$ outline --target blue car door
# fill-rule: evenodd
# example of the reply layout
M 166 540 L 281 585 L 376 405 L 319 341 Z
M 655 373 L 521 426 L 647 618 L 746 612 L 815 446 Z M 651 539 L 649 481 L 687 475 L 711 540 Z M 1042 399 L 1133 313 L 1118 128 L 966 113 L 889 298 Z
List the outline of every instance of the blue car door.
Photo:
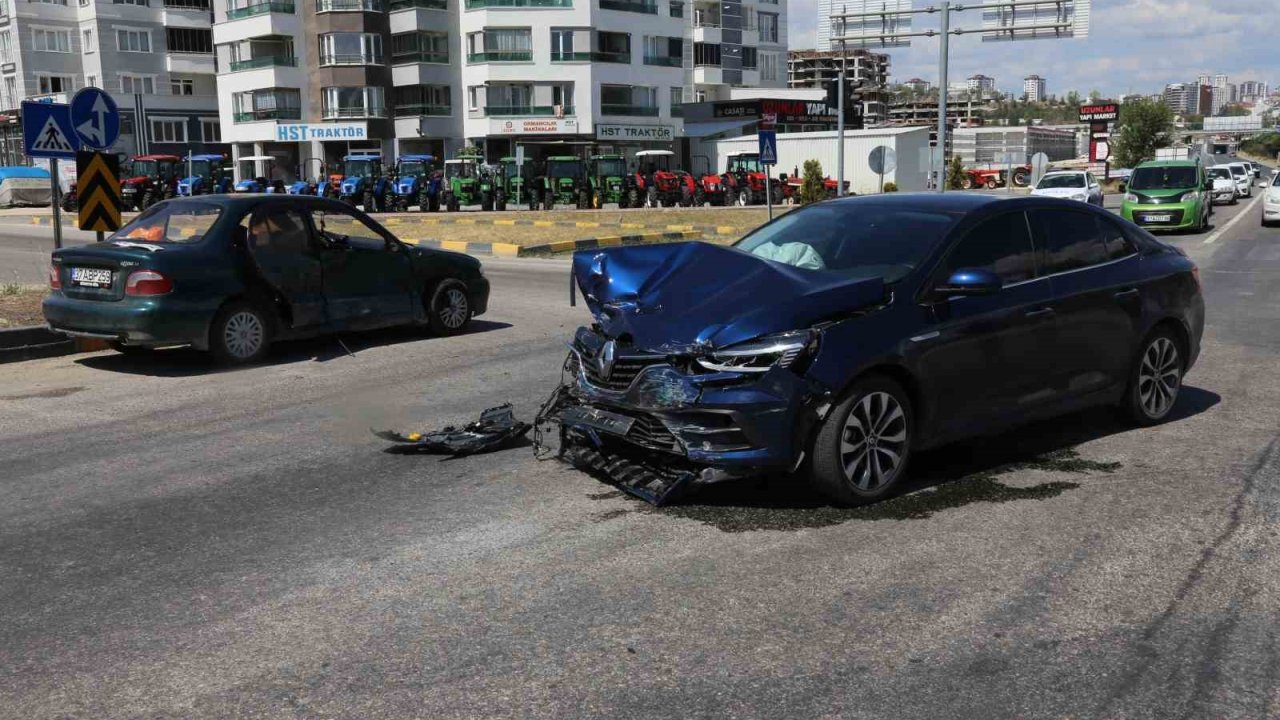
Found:
M 1047 351 L 1056 329 L 1049 281 L 1038 275 L 1033 244 L 1024 212 L 1008 212 L 983 221 L 952 246 L 933 275 L 928 287 L 940 286 L 953 272 L 963 269 L 985 269 L 997 274 L 1005 285 L 991 295 L 959 297 L 930 297 L 926 303 L 933 320 L 909 341 L 908 352 L 916 353 L 915 363 L 928 397 L 935 399 L 933 416 L 941 423 L 935 429 L 945 435 L 966 435 L 973 427 L 1037 405 L 1052 398 L 1052 389 L 1044 366 L 1050 359 Z
M 1056 375 L 1055 386 L 1066 397 L 1083 395 L 1125 382 L 1138 344 L 1142 310 L 1141 259 L 1116 223 L 1096 212 L 1063 208 L 1033 210 L 1030 214 L 1043 272 L 1049 276 L 1057 312 L 1058 334 L 1054 341 L 1052 369 Z

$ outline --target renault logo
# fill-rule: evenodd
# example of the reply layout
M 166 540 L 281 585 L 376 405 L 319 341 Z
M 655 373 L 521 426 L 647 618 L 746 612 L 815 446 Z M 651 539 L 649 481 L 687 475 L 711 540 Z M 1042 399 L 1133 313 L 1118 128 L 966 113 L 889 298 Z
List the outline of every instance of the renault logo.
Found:
M 608 340 L 603 346 L 597 355 L 595 360 L 598 373 L 601 379 L 608 380 L 611 376 L 616 357 L 616 343 L 612 340 Z

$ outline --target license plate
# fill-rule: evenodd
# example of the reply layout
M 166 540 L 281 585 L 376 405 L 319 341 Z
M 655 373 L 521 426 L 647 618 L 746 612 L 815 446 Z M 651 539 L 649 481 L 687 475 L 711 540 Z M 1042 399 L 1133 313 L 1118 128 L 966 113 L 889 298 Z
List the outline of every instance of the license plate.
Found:
M 95 288 L 109 288 L 112 284 L 112 271 L 107 269 L 89 268 L 71 268 L 71 280 L 72 284 L 80 287 Z
M 1144 221 L 1149 222 L 1168 222 L 1172 220 L 1172 216 L 1168 214 L 1149 214 L 1144 216 Z
M 623 415 L 587 407 L 574 407 L 565 410 L 562 415 L 562 421 L 572 425 L 580 425 L 618 435 L 626 435 L 634 423 L 634 419 Z

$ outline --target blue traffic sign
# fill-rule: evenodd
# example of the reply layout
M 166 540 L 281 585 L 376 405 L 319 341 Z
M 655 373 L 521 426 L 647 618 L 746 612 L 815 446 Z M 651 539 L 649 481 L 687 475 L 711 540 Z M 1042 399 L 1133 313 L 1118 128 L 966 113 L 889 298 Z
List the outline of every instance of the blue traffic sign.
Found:
M 110 148 L 118 139 L 120 132 L 120 119 L 117 105 L 110 95 L 101 89 L 94 87 L 85 87 L 76 93 L 70 104 L 70 119 L 81 145 L 87 149 L 104 150 Z
M 74 158 L 80 145 L 78 137 L 72 128 L 69 105 L 38 102 L 24 101 L 21 107 L 25 154 L 31 157 L 46 158 Z
M 777 165 L 776 135 L 776 131 L 758 131 L 758 143 L 759 161 L 761 165 Z

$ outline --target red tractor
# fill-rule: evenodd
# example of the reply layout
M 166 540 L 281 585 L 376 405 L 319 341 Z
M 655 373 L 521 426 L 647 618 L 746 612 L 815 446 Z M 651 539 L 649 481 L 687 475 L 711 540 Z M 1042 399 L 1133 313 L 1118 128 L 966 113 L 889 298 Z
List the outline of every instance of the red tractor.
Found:
M 801 187 L 803 183 L 803 178 L 798 175 L 788 176 L 782 187 L 784 198 L 793 201 L 799 195 Z M 837 197 L 837 190 L 838 184 L 836 180 L 828 176 L 823 179 L 824 188 L 827 200 Z M 850 195 L 850 182 L 846 180 L 844 184 L 845 195 Z
M 714 173 L 711 168 L 710 161 L 704 156 L 695 156 L 695 160 L 700 157 L 704 164 L 705 172 L 700 174 L 696 171 L 688 176 L 688 182 L 692 184 L 694 190 L 693 205 L 699 207 L 708 204 L 715 206 L 727 206 L 732 204 L 734 200 L 733 196 L 726 192 L 727 187 L 722 176 Z
M 1008 185 L 1008 168 L 988 167 L 990 168 L 967 168 L 961 177 L 960 184 L 963 189 L 970 189 L 984 187 L 988 189 L 994 189 Z M 1012 177 L 1013 185 L 1017 187 L 1026 187 L 1030 184 L 1031 170 L 1030 166 L 1015 166 L 1013 170 Z
M 135 157 L 130 164 L 131 169 L 127 173 L 122 172 L 121 188 L 123 209 L 144 210 L 157 202 L 176 196 L 179 177 L 185 168 L 182 158 L 171 155 L 145 155 Z
M 727 169 L 722 178 L 730 202 L 736 202 L 739 206 L 762 205 L 771 195 L 773 204 L 781 204 L 783 198 L 782 183 L 777 179 L 768 177 L 764 168 L 760 163 L 758 152 L 736 152 L 728 155 Z
M 696 185 L 689 174 L 671 167 L 674 152 L 664 150 L 644 150 L 636 153 L 637 171 L 631 176 L 626 201 L 628 207 L 673 207 L 677 205 L 688 206 L 693 205 L 696 192 Z

